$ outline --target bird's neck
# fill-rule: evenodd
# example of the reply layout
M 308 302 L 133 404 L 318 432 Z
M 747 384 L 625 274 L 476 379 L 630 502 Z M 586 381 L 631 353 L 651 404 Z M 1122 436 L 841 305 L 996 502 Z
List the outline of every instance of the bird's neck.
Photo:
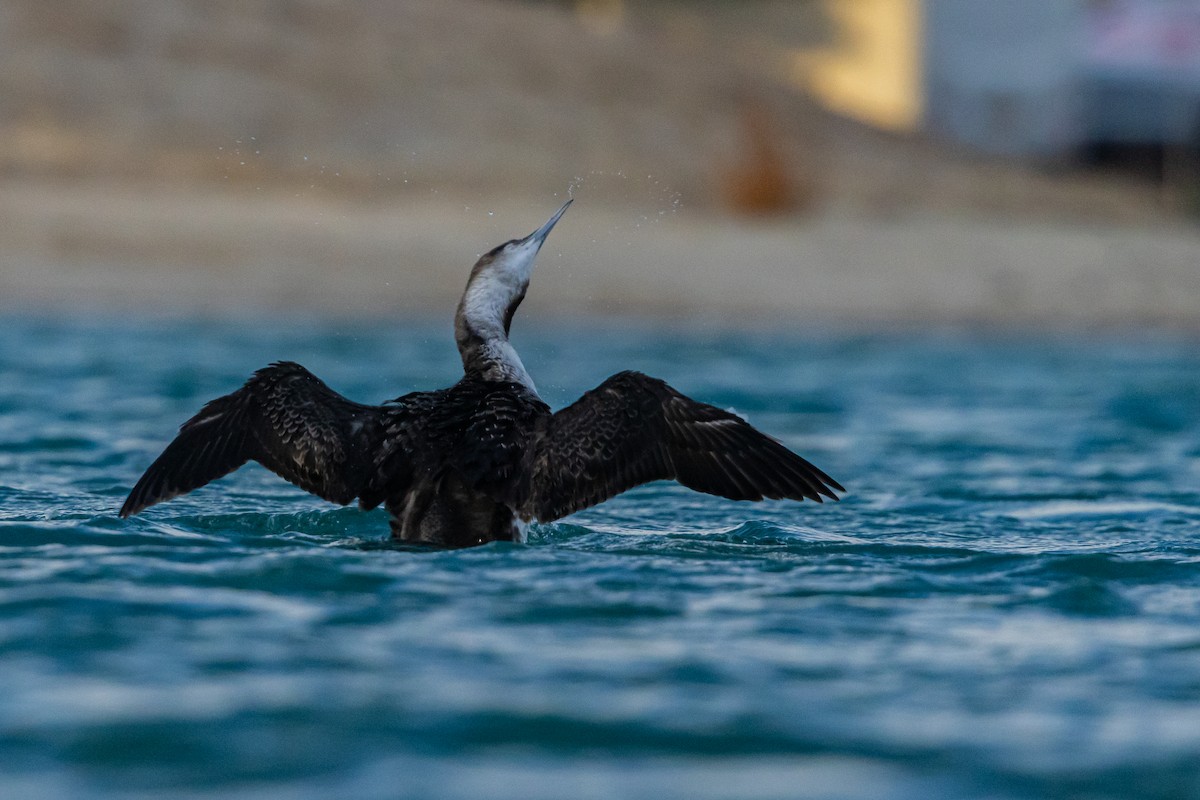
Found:
M 529 281 L 505 280 L 500 276 L 481 273 L 473 276 L 462 297 L 456 313 L 455 333 L 466 376 L 483 380 L 517 382 L 537 394 L 533 381 L 508 337 L 512 317 L 524 296 Z

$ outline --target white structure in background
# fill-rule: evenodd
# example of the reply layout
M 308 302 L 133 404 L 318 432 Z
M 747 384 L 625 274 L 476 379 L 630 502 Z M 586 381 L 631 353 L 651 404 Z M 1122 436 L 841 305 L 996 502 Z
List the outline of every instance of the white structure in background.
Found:
M 1200 1 L 1111 0 L 1089 3 L 1081 63 L 1081 84 L 1080 135 L 1084 142 L 1182 145 L 1193 148 L 1200 147 Z
M 1048 157 L 1070 150 L 1077 140 L 1080 3 L 1066 0 L 926 0 L 924 14 L 925 129 L 935 135 L 967 144 L 976 149 L 997 154 Z
M 1200 146 L 1200 0 L 926 0 L 924 7 L 925 130 L 989 153 L 1041 158 L 1067 156 L 1090 144 Z

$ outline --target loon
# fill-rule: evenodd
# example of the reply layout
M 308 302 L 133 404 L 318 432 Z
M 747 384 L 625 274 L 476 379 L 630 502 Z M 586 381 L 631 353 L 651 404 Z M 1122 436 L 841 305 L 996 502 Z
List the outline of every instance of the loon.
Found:
M 455 336 L 465 374 L 451 388 L 410 393 L 380 405 L 363 405 L 343 397 L 299 364 L 280 361 L 258 371 L 238 390 L 209 402 L 181 427 L 178 435 L 137 482 L 119 512 L 122 518 L 205 485 L 253 460 L 310 493 L 343 506 L 357 499 L 361 508 L 387 507 L 392 538 L 407 543 L 461 548 L 496 541 L 524 541 L 528 523 L 553 521 L 652 480 L 672 479 L 691 489 L 736 500 L 837 498 L 844 489 L 824 472 L 731 412 L 690 399 L 661 380 L 633 371 L 619 372 L 556 413 L 543 401 L 508 336 L 513 317 L 526 294 L 538 251 L 572 202 L 569 198 L 548 221 L 528 236 L 503 243 L 480 257 L 473 267 L 455 316 Z

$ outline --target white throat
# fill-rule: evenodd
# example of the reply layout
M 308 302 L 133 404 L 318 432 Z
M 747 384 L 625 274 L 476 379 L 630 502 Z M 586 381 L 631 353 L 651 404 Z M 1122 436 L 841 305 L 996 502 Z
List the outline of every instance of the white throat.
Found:
M 456 316 L 456 339 L 466 372 L 486 380 L 509 381 L 520 383 L 535 393 L 537 388 L 509 339 L 507 328 L 527 289 L 539 243 L 515 243 L 504 247 L 490 258 L 486 256 L 477 263 L 460 302 Z
M 508 332 L 514 315 L 528 288 L 537 255 L 547 236 L 572 202 L 569 198 L 548 221 L 528 236 L 502 244 L 479 258 L 474 266 L 456 312 L 455 335 L 466 375 L 477 379 L 520 383 L 536 395 L 536 387 L 508 338 Z

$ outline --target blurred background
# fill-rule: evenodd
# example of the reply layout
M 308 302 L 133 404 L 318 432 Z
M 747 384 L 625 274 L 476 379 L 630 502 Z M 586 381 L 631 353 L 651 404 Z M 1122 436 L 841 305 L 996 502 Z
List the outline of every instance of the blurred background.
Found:
M 450 312 L 477 254 L 533 229 L 571 193 L 578 201 L 550 240 L 528 301 L 538 313 L 648 314 L 735 321 L 1195 327 L 1200 303 L 1200 0 L 425 0 L 6 0 L 0 7 L 0 307 L 11 310 L 104 310 L 218 314 L 301 307 L 333 315 Z

